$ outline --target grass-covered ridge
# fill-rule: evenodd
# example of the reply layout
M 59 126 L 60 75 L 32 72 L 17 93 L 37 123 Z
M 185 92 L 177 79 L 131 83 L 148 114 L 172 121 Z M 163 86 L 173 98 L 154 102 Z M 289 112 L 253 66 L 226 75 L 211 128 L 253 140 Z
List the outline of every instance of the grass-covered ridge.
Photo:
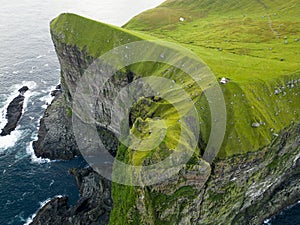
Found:
M 168 25 L 164 26 L 156 25 L 154 16 L 152 23 L 154 27 L 150 28 L 144 24 L 150 23 L 152 17 L 146 17 L 161 8 L 151 10 L 138 16 L 124 27 L 137 30 L 136 32 L 87 19 L 73 14 L 63 14 L 51 22 L 51 32 L 63 42 L 69 45 L 75 45 L 81 50 L 85 50 L 90 56 L 97 57 L 113 48 L 126 43 L 135 41 L 152 39 L 151 34 L 170 41 L 174 40 L 198 54 L 208 65 L 218 78 L 223 77 L 229 77 L 232 81 L 222 87 L 227 105 L 228 120 L 226 136 L 219 156 L 223 157 L 257 150 L 270 143 L 279 131 L 293 122 L 299 121 L 299 82 L 292 85 L 287 83 L 298 81 L 300 68 L 299 57 L 300 41 L 297 42 L 297 38 L 300 34 L 298 30 L 300 26 L 288 26 L 289 23 L 299 24 L 299 19 L 292 14 L 294 8 L 285 6 L 292 19 L 288 19 L 283 12 L 288 13 L 283 10 L 281 15 L 279 9 L 271 13 L 284 21 L 278 21 L 285 29 L 284 35 L 277 36 L 268 30 L 267 22 L 262 15 L 268 16 L 264 8 L 260 10 L 254 7 L 257 13 L 250 11 L 251 7 L 247 8 L 249 20 L 245 19 L 243 14 L 238 14 L 240 7 L 235 6 L 232 15 L 227 11 L 220 15 L 209 13 L 206 17 L 202 17 L 191 20 L 179 21 L 179 14 L 171 29 Z M 208 112 L 207 104 L 204 99 L 200 99 L 201 91 L 190 88 L 186 89 L 193 97 L 200 115 L 202 137 L 206 142 L 209 134 L 210 118 Z M 163 76 L 168 67 L 144 63 L 131 66 L 132 71 L 141 76 L 148 76 L 154 74 Z M 168 1 L 160 7 L 167 5 L 171 9 L 176 6 L 178 1 Z M 181 72 L 175 70 L 174 74 L 169 74 L 167 78 L 173 79 L 180 76 Z M 161 101 L 162 108 L 147 110 L 149 111 L 174 110 L 169 107 L 164 107 Z M 192 86 L 190 78 L 185 78 L 180 81 L 186 83 L 186 86 Z M 248 24 L 238 28 L 235 24 L 248 20 Z M 261 123 L 260 127 L 252 129 L 251 125 L 256 122 Z M 260 32 L 265 28 L 265 40 L 258 40 L 263 37 Z M 173 113 L 166 111 L 162 113 L 166 115 Z M 221 26 L 226 20 L 227 26 Z M 192 11 L 198 10 L 195 6 Z M 285 58 L 282 62 L 279 57 Z M 258 7 L 257 2 L 252 2 Z M 286 45 L 285 40 L 290 40 Z M 274 93 L 280 91 L 279 95 Z
M 214 1 L 208 0 L 198 1 L 194 0 L 184 1 L 178 0 L 174 1 L 170 0 L 156 8 L 145 12 L 135 17 L 127 23 L 124 27 L 130 29 L 144 32 L 165 39 L 179 43 L 195 52 L 208 64 L 217 76 L 228 76 L 240 83 L 246 80 L 261 79 L 265 80 L 276 77 L 293 73 L 300 70 L 299 60 L 300 56 L 299 48 L 300 44 L 300 23 L 299 13 L 300 7 L 300 0 L 288 1 L 279 0 L 275 1 L 264 0 L 260 1 L 228 1 L 224 0 Z M 180 17 L 184 18 L 184 21 L 180 21 Z
M 51 23 L 51 32 L 59 41 L 71 46 L 75 46 L 95 58 L 117 46 L 135 41 L 159 38 L 179 44 L 191 50 L 207 63 L 218 79 L 222 77 L 229 77 L 232 81 L 222 86 L 227 108 L 227 128 L 223 144 L 218 156 L 222 158 L 253 151 L 257 151 L 270 144 L 282 129 L 300 120 L 300 56 L 300 32 L 299 1 L 267 0 L 253 1 L 205 0 L 201 1 L 193 0 L 170 0 L 158 7 L 141 14 L 131 20 L 122 28 L 116 27 L 91 20 L 72 14 L 62 14 Z M 170 207 L 183 198 L 196 198 L 195 190 L 189 186 L 182 187 L 173 194 L 168 195 L 149 189 L 113 184 L 112 190 L 114 202 L 114 207 L 110 219 L 111 224 L 140 224 L 145 215 L 141 215 L 141 202 L 145 203 L 145 212 L 149 218 L 146 222 L 154 224 L 177 224 L 180 218 L 174 217 L 162 221 L 158 219 L 158 214 L 165 211 L 164 207 Z M 161 117 L 165 120 L 168 127 L 166 137 L 161 144 L 151 151 L 143 152 L 134 151 L 131 147 L 119 146 L 117 157 L 130 164 L 143 165 L 149 158 L 154 162 L 168 155 L 178 140 L 178 116 L 169 103 L 158 98 L 152 99 L 140 99 L 132 113 L 133 122 L 132 133 L 141 138 L 147 138 L 149 134 L 148 125 L 152 123 L 155 129 L 160 129 L 161 124 L 157 124 L 153 117 Z M 168 70 L 170 66 L 150 63 L 139 63 L 126 68 L 138 76 L 158 75 L 173 80 L 182 85 L 192 98 L 199 113 L 201 138 L 204 142 L 208 139 L 210 128 L 210 117 L 208 104 L 202 93 L 188 76 L 181 71 L 174 69 Z M 203 146 L 199 145 L 198 153 L 190 163 L 197 164 L 200 160 Z M 176 90 L 167 89 L 164 93 L 176 96 Z M 223 196 L 213 196 L 212 201 L 217 201 Z M 252 123 L 258 123 L 259 127 L 253 128 Z M 185 21 L 180 21 L 181 16 Z
M 139 31 L 180 44 L 196 53 L 199 57 L 205 61 L 218 78 L 225 77 L 231 78 L 232 82 L 223 86 L 225 96 L 227 103 L 228 119 L 226 136 L 220 156 L 230 155 L 257 150 L 266 145 L 276 136 L 277 132 L 292 123 L 299 120 L 299 85 L 295 88 L 289 88 L 288 83 L 299 79 L 300 75 L 300 19 L 299 15 L 300 5 L 300 0 L 288 1 L 279 0 L 275 1 L 268 0 L 256 1 L 235 1 L 221 0 L 217 1 L 205 0 L 201 1 L 191 0 L 186 1 L 180 0 L 169 0 L 154 9 L 149 10 L 133 18 L 124 27 L 128 29 Z M 261 122 L 262 126 L 257 129 L 250 127 L 253 122 Z M 280 87 L 286 88 L 279 95 L 275 95 Z
M 116 47 L 129 42 L 138 41 L 151 38 L 147 35 L 136 32 L 131 31 L 117 27 L 112 25 L 106 24 L 82 17 L 78 15 L 69 13 L 65 13 L 60 15 L 52 21 L 50 25 L 51 33 L 59 39 L 63 43 L 71 45 L 75 45 L 79 50 L 83 50 L 87 51 L 89 55 L 96 58 L 110 50 Z

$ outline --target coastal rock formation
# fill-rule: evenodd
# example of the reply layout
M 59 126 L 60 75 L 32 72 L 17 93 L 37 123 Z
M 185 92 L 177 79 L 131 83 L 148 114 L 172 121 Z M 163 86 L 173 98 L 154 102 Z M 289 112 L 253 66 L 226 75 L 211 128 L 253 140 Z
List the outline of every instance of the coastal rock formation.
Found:
M 260 151 L 255 153 L 249 153 L 241 156 L 237 156 L 224 160 L 217 161 L 214 165 L 214 169 L 205 189 L 205 194 L 200 207 L 201 215 L 195 224 L 240 224 L 251 225 L 262 224 L 264 220 L 277 213 L 281 210 L 296 203 L 300 196 L 300 123 L 283 130 L 270 146 L 266 147 Z M 219 215 L 213 218 L 209 215 Z
M 118 185 L 113 184 L 119 192 L 114 194 L 114 201 L 119 202 L 124 201 L 122 206 L 131 205 L 124 214 L 127 220 L 132 221 L 137 223 L 143 220 L 142 224 L 217 224 L 255 225 L 262 224 L 264 220 L 277 213 L 281 210 L 296 203 L 300 197 L 300 123 L 282 131 L 270 146 L 266 147 L 260 151 L 243 155 L 231 157 L 224 160 L 217 160 L 212 166 L 212 171 L 206 174 L 194 176 L 194 182 L 184 184 L 180 179 L 170 179 L 160 184 L 150 186 L 143 188 L 130 188 L 130 191 L 136 198 L 128 200 L 122 196 L 122 193 L 128 193 L 128 188 Z M 122 224 L 118 219 L 121 214 L 120 209 L 115 206 L 111 216 L 111 224 Z M 191 181 L 191 178 L 184 178 L 186 182 Z M 154 208 L 149 209 L 150 205 Z
M 27 90 L 29 90 L 30 89 L 26 86 L 24 86 L 18 90 L 20 94 L 12 100 L 8 106 L 6 116 L 7 122 L 5 126 L 0 134 L 0 136 L 5 136 L 10 134 L 16 127 L 22 115 L 23 108 L 23 104 L 25 99 L 24 95 Z
M 110 126 L 112 119 L 110 111 L 115 95 L 120 89 L 139 77 L 158 73 L 182 85 L 193 98 L 200 115 L 201 130 L 196 153 L 185 166 L 176 174 L 162 182 L 153 185 L 137 186 L 127 186 L 115 183 L 110 184 L 113 203 L 113 208 L 109 216 L 109 224 L 222 224 L 257 225 L 289 205 L 294 204 L 300 197 L 300 180 L 299 165 L 300 152 L 299 95 L 299 83 L 294 85 L 293 89 L 285 87 L 286 81 L 299 79 L 299 74 L 295 73 L 274 78 L 261 76 L 255 80 L 250 69 L 234 79 L 222 87 L 227 106 L 227 129 L 224 142 L 217 158 L 210 164 L 201 158 L 208 139 L 210 127 L 209 107 L 200 89 L 195 91 L 194 84 L 179 71 L 153 63 L 146 63 L 125 68 L 107 82 L 106 89 L 99 93 L 98 106 L 92 109 L 99 126 L 98 134 L 111 153 L 123 162 L 146 166 L 159 161 L 171 153 L 175 143 L 180 142 L 175 136 L 180 133 L 177 129 L 180 121 L 170 104 L 157 97 L 140 99 L 130 111 L 130 131 L 146 139 L 151 134 L 147 122 L 164 115 L 169 124 L 169 133 L 164 142 L 148 155 L 139 154 L 132 145 L 128 147 L 116 142 L 113 131 Z M 100 55 L 120 45 L 144 39 L 138 34 L 83 18 L 73 14 L 63 14 L 51 22 L 51 34 L 61 66 L 62 95 L 56 98 L 46 111 L 40 127 L 39 136 L 35 149 L 39 156 L 48 157 L 70 158 L 79 152 L 74 153 L 72 123 L 66 116 L 72 113 L 72 104 L 77 85 L 84 74 L 85 69 Z M 66 199 L 55 199 L 51 208 L 63 208 L 52 212 L 55 216 L 69 210 L 65 205 Z M 83 222 L 89 213 L 90 206 L 79 202 L 85 201 L 83 196 L 78 202 Z M 273 94 L 277 86 L 284 87 L 286 95 Z M 127 27 L 142 25 L 137 16 Z M 41 210 L 37 217 L 47 219 L 50 215 Z M 103 207 L 104 203 L 101 199 L 93 203 L 95 207 Z M 91 187 L 94 183 L 83 176 L 84 183 Z M 41 147 L 43 142 L 51 146 L 49 150 Z M 165 91 L 177 98 L 172 88 Z M 207 54 L 227 54 L 225 50 Z M 177 26 L 171 28 L 169 24 L 164 24 L 168 27 L 167 31 L 173 31 Z M 57 129 L 47 129 L 54 125 L 64 127 Z M 70 138 L 58 139 L 64 137 L 72 137 L 69 143 Z M 164 23 L 173 22 L 167 19 Z M 67 143 L 62 147 L 59 143 Z M 248 71 L 251 76 L 246 78 Z M 71 147 L 65 152 L 66 146 Z M 261 60 L 256 56 L 254 60 Z M 177 1 L 168 1 L 172 4 Z M 144 16 L 141 20 L 148 19 Z M 239 57 L 236 63 L 240 63 Z M 267 71 L 262 71 L 269 75 Z
M 48 107 L 44 113 L 43 117 L 40 121 L 40 125 L 38 135 L 38 140 L 33 142 L 33 146 L 36 156 L 45 158 L 54 159 L 71 159 L 75 156 L 80 154 L 74 136 L 72 129 L 72 114 L 70 109 L 66 105 L 64 96 L 60 93 L 56 93 L 56 96 Z
M 54 97 L 60 94 L 61 92 L 62 94 L 61 86 L 59 83 L 55 88 L 55 89 L 51 91 L 51 96 Z
M 101 225 L 108 224 L 110 212 L 112 208 L 111 189 L 111 183 L 103 178 L 91 169 L 87 168 L 85 169 L 73 169 L 70 171 L 75 177 L 80 192 L 81 198 L 76 204 L 70 207 L 68 205 L 68 197 L 57 197 L 48 202 L 45 206 L 40 209 L 34 219 L 31 225 L 80 225 Z

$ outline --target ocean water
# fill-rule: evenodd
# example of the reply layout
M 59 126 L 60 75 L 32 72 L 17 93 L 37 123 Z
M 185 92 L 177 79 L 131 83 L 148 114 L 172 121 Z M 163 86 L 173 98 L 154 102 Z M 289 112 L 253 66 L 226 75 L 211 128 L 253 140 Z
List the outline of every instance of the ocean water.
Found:
M 132 17 L 140 12 L 157 5 L 164 0 L 161 0 L 52 0 L 12 0 L 1 2 L 0 15 L 0 128 L 4 127 L 6 121 L 5 116 L 6 108 L 11 100 L 18 95 L 17 90 L 25 84 L 31 89 L 26 94 L 26 99 L 23 115 L 16 130 L 10 136 L 0 137 L 0 225 L 13 224 L 13 225 L 28 224 L 36 211 L 51 198 L 58 195 L 68 195 L 71 204 L 75 203 L 79 196 L 74 177 L 68 173 L 69 168 L 86 166 L 85 161 L 79 157 L 71 161 L 53 161 L 37 159 L 34 155 L 31 146 L 32 141 L 36 139 L 39 122 L 44 110 L 51 100 L 49 93 L 51 89 L 59 83 L 59 64 L 54 51 L 49 32 L 49 21 L 62 12 L 72 12 L 105 22 L 121 26 Z M 300 207 L 298 205 L 278 215 L 274 220 L 268 221 L 268 224 L 295 224 L 299 221 Z
M 158 5 L 163 0 L 101 0 L 45 0 L 41 1 L 35 0 L 12 0 L 1 2 L 0 13 L 0 120 L 0 128 L 3 128 L 6 122 L 5 117 L 6 108 L 11 100 L 18 95 L 17 90 L 25 84 L 31 89 L 26 94 L 24 113 L 16 130 L 10 136 L 0 137 L 0 225 L 12 224 L 17 225 L 28 223 L 36 211 L 51 198 L 58 195 L 69 195 L 70 204 L 74 204 L 79 199 L 79 194 L 74 177 L 68 173 L 69 168 L 87 166 L 83 158 L 77 158 L 71 161 L 52 161 L 38 159 L 34 156 L 31 146 L 31 142 L 36 139 L 39 122 L 44 110 L 51 99 L 49 95 L 50 90 L 59 83 L 59 65 L 49 33 L 49 21 L 62 12 L 74 12 L 88 17 L 117 25 L 121 25 L 125 23 L 133 16 L 144 10 Z

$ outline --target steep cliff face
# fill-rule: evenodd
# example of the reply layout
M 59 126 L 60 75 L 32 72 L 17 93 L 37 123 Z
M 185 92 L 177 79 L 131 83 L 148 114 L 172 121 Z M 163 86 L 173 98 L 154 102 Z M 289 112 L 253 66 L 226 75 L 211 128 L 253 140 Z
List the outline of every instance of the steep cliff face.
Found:
M 255 153 L 249 153 L 243 156 L 234 157 L 227 160 L 222 160 L 215 163 L 213 172 L 207 184 L 205 192 L 205 196 L 201 205 L 201 215 L 200 224 L 258 224 L 262 223 L 264 219 L 276 213 L 281 209 L 297 202 L 300 197 L 299 188 L 299 182 L 300 174 L 299 165 L 300 161 L 299 157 L 300 145 L 300 124 L 296 124 L 284 130 L 283 130 L 270 146 L 266 147 L 260 151 Z M 219 215 L 214 219 L 209 215 Z
M 136 165 L 147 165 L 160 160 L 171 152 L 174 145 L 178 144 L 178 116 L 170 104 L 159 98 L 145 98 L 138 101 L 131 111 L 129 120 L 131 132 L 144 138 L 150 135 L 147 123 L 160 116 L 165 118 L 169 123 L 168 131 L 163 143 L 148 154 L 141 154 L 135 151 L 133 144 L 127 147 L 117 142 L 115 131 L 110 128 L 111 119 L 109 110 L 116 92 L 140 77 L 159 74 L 185 86 L 187 92 L 191 95 L 199 113 L 200 129 L 200 139 L 195 153 L 187 165 L 176 174 L 162 182 L 144 187 L 126 186 L 115 183 L 110 184 L 113 203 L 113 209 L 110 213 L 110 224 L 253 224 L 257 224 L 287 206 L 294 203 L 300 198 L 299 173 L 300 140 L 299 77 L 296 64 L 283 65 L 284 74 L 275 70 L 274 75 L 266 68 L 259 72 L 261 77 L 252 76 L 248 74 L 255 73 L 257 69 L 246 66 L 241 71 L 246 74 L 235 75 L 229 84 L 222 86 L 228 114 L 227 129 L 222 147 L 217 159 L 211 165 L 201 158 L 208 139 L 210 128 L 210 120 L 207 100 L 203 96 L 203 90 L 195 90 L 194 85 L 182 71 L 175 70 L 166 65 L 147 63 L 130 66 L 120 71 L 109 80 L 104 92 L 100 93 L 99 108 L 95 109 L 95 117 L 98 122 L 98 134 L 111 154 L 126 163 Z M 56 99 L 49 108 L 59 105 L 57 112 L 61 111 L 64 119 L 72 113 L 75 90 L 86 69 L 100 55 L 118 46 L 135 41 L 148 40 L 146 36 L 86 19 L 72 14 L 62 14 L 51 23 L 51 32 L 55 47 L 61 66 L 61 79 L 63 95 Z M 206 52 L 195 44 L 197 54 L 206 59 L 218 76 L 227 75 L 229 65 L 224 74 L 219 66 L 221 57 L 214 61 L 212 56 L 224 53 L 220 50 L 212 55 L 210 47 Z M 51 139 L 54 135 L 42 126 L 42 119 L 38 143 L 52 143 Z M 176 20 L 173 25 L 167 24 L 164 32 L 171 36 L 168 32 L 184 29 Z M 276 63 L 271 59 L 254 57 L 255 65 L 261 63 L 265 65 Z M 49 153 L 43 149 L 39 155 L 46 157 L 59 154 L 53 145 Z M 139 28 L 141 18 L 147 20 L 147 13 L 144 17 L 138 17 L 126 26 Z M 67 153 L 71 157 L 77 152 L 73 139 L 64 146 L 72 146 Z M 222 56 L 230 63 L 240 61 L 229 52 Z M 61 121 L 69 126 L 64 128 L 68 137 L 73 137 L 70 121 Z M 165 33 L 153 26 L 153 34 L 163 37 Z M 103 202 L 97 200 L 95 204 L 102 208 Z M 174 94 L 177 90 L 167 90 L 169 94 Z M 52 125 L 58 123 L 53 118 Z M 198 25 L 191 20 L 193 26 Z M 90 220 L 85 224 L 93 224 Z M 270 46 L 267 41 L 264 46 Z M 84 213 L 79 215 L 86 218 Z M 179 42 L 186 43 L 179 38 Z
M 80 154 L 79 150 L 76 143 L 72 129 L 71 119 L 72 119 L 71 109 L 67 106 L 65 98 L 63 94 L 58 94 L 53 101 L 47 108 L 41 120 L 38 135 L 38 140 L 33 142 L 33 146 L 36 156 L 39 157 L 52 159 L 71 159 L 75 156 Z
M 244 155 L 232 157 L 225 160 L 219 160 L 214 163 L 212 172 L 205 176 L 195 177 L 195 182 L 183 185 L 179 182 L 173 182 L 170 180 L 161 184 L 144 188 L 137 188 L 115 185 L 113 190 L 115 205 L 111 217 L 111 224 L 138 224 L 141 220 L 143 224 L 236 224 L 255 225 L 260 224 L 267 218 L 277 213 L 282 209 L 297 202 L 300 197 L 300 172 L 299 168 L 300 162 L 300 124 L 295 124 L 281 132 L 271 145 L 255 153 L 249 153 Z M 131 193 L 134 197 L 130 199 L 123 193 Z M 127 219 L 124 220 L 118 219 L 121 215 Z M 126 209 L 121 208 L 128 206 Z

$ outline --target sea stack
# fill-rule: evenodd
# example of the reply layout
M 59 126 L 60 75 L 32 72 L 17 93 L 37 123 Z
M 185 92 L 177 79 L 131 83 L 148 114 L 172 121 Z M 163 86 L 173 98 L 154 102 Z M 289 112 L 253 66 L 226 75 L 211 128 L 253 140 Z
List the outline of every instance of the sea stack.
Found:
M 19 91 L 19 95 L 12 100 L 8 106 L 7 110 L 6 115 L 7 122 L 0 135 L 1 136 L 3 136 L 10 135 L 10 134 L 16 127 L 22 115 L 24 99 L 25 99 L 24 95 L 27 90 L 28 92 L 29 88 L 26 86 L 24 86 L 17 91 Z

